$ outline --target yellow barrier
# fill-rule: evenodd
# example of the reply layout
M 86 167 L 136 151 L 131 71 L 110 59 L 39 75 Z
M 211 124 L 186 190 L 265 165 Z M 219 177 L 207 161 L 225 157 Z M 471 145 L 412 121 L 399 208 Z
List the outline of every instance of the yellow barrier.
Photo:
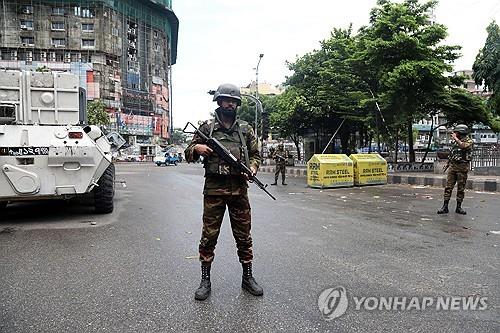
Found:
M 323 188 L 343 187 L 348 186 L 353 186 L 354 182 L 353 177 L 353 162 L 346 154 L 314 154 L 307 164 L 307 182 L 310 187 Z
M 354 185 L 364 185 L 387 184 L 387 163 L 385 159 L 378 154 L 351 154 L 350 157 L 354 164 Z

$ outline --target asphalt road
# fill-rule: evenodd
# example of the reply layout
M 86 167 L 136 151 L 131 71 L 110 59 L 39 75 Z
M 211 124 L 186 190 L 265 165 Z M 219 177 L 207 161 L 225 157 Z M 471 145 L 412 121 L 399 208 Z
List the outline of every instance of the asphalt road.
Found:
M 13 204 L 0 214 L 0 332 L 149 332 L 182 331 L 259 332 L 282 331 L 387 332 L 500 332 L 499 248 L 500 236 L 490 231 L 500 231 L 499 194 L 467 192 L 464 207 L 469 212 L 466 216 L 434 214 L 441 204 L 442 189 L 392 185 L 322 190 L 307 188 L 302 178 L 288 178 L 289 186 L 271 187 L 278 200 L 273 201 L 252 185 L 250 196 L 253 210 L 254 274 L 266 293 L 263 298 L 255 298 L 241 290 L 241 270 L 226 215 L 221 233 L 212 270 L 212 296 L 202 304 L 193 299 L 200 277 L 197 247 L 201 229 L 202 195 L 202 169 L 200 165 L 157 167 L 151 164 L 119 164 L 117 178 L 126 180 L 127 187 L 117 187 L 115 212 L 109 215 L 93 215 L 91 208 L 56 202 Z M 405 310 L 370 310 L 379 297 L 433 298 L 444 297 L 483 297 L 487 310 L 438 310 L 434 308 Z M 345 287 L 349 305 L 344 315 L 329 321 L 325 320 L 318 307 L 318 298 L 323 290 L 334 287 Z M 354 297 L 374 297 L 371 304 L 356 310 Z M 262 180 L 271 183 L 271 174 L 262 174 Z

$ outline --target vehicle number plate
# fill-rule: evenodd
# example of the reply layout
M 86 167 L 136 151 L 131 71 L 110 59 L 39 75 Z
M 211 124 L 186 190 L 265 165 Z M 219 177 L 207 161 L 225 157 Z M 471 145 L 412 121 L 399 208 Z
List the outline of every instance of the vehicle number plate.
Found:
M 49 153 L 49 147 L 0 147 L 0 156 L 19 156 L 48 155 Z

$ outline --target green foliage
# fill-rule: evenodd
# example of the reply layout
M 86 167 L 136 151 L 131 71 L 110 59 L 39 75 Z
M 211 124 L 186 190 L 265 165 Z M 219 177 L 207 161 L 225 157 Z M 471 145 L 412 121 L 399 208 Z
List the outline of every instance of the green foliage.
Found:
M 477 123 L 487 124 L 495 132 L 500 133 L 500 119 L 492 114 L 483 99 L 470 93 L 466 90 L 461 88 L 452 88 L 448 94 L 446 99 L 441 101 L 440 106 L 447 119 L 449 124 L 456 124 L 463 123 L 471 125 Z
M 187 139 L 187 135 L 185 134 L 181 128 L 174 128 L 171 136 L 169 140 L 169 143 L 172 144 L 177 144 L 177 145 L 185 143 Z
M 255 117 L 256 107 L 255 103 L 251 100 L 247 98 L 243 97 L 242 104 L 238 109 L 237 113 L 239 118 L 240 119 L 249 123 L 253 127 L 255 127 Z M 276 96 L 259 95 L 259 99 L 262 104 L 264 112 L 270 113 L 274 112 L 275 107 L 274 105 Z M 260 110 L 257 113 L 258 135 L 260 136 L 262 135 L 261 130 L 261 125 L 263 120 Z
M 45 65 L 37 67 L 35 71 L 38 72 L 50 72 L 50 69 Z
M 474 79 L 477 84 L 484 84 L 485 89 L 493 92 L 488 102 L 488 106 L 495 112 L 497 116 L 500 116 L 500 37 L 500 28 L 494 20 L 487 28 L 488 35 L 484 47 L 479 52 L 473 65 Z
M 89 125 L 109 125 L 110 121 L 109 115 L 106 111 L 105 103 L 101 100 L 97 99 L 92 101 L 87 104 L 87 116 Z
M 354 34 L 351 29 L 333 29 L 330 37 L 320 43 L 321 48 L 308 53 L 287 64 L 292 73 L 286 80 L 287 89 L 285 93 L 276 98 L 275 109 L 270 115 L 271 126 L 279 130 L 280 136 L 293 138 L 308 133 L 315 133 L 317 137 L 332 134 L 344 118 L 346 121 L 339 133 L 343 151 L 353 146 L 352 141 L 359 139 L 364 146 L 376 136 L 395 146 L 402 139 L 406 139 L 410 148 L 410 162 L 416 159 L 413 151 L 414 133 L 412 126 L 416 121 L 444 112 L 450 123 L 464 122 L 470 124 L 480 122 L 496 130 L 500 122 L 477 97 L 462 89 L 451 87 L 463 85 L 463 78 L 446 75 L 453 69 L 452 64 L 459 56 L 460 46 L 443 44 L 448 32 L 444 25 L 432 22 L 430 14 L 438 2 L 433 0 L 422 3 L 417 0 L 392 1 L 388 0 L 378 0 L 375 8 L 371 11 L 369 24 Z M 476 62 L 483 65 L 477 72 L 490 90 L 495 90 L 500 73 L 498 26 L 492 24 L 488 29 L 489 37 Z M 493 101 L 496 108 L 499 103 Z M 358 138 L 352 133 L 359 133 Z

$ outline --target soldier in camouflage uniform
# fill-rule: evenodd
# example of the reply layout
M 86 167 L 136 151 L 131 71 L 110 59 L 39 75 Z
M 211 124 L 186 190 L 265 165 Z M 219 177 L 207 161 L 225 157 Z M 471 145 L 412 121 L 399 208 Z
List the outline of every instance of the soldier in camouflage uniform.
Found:
M 273 158 L 275 159 L 276 165 L 275 178 L 275 182 L 270 185 L 277 185 L 278 178 L 281 171 L 282 177 L 282 185 L 288 185 L 285 183 L 286 173 L 286 162 L 288 157 L 287 153 L 284 149 L 284 146 L 281 142 L 278 146 L 277 150 L 273 152 Z
M 468 135 L 468 127 L 465 125 L 456 125 L 451 136 L 453 140 L 448 159 L 448 165 L 447 182 L 444 193 L 444 202 L 442 208 L 436 213 L 441 214 L 445 214 L 449 212 L 448 205 L 456 182 L 457 184 L 457 194 L 456 196 L 457 204 L 455 212 L 459 214 L 465 215 L 466 211 L 462 209 L 461 205 L 464 199 L 466 182 L 472 156 L 473 140 Z
M 202 278 L 200 285 L 195 294 L 195 300 L 205 300 L 211 292 L 210 271 L 216 245 L 226 207 L 228 207 L 232 231 L 236 242 L 238 257 L 243 266 L 242 287 L 257 297 L 263 295 L 263 290 L 257 283 L 252 275 L 252 264 L 253 256 L 251 231 L 251 210 L 247 190 L 248 177 L 235 170 L 208 147 L 199 136 L 195 135 L 185 151 L 186 162 L 195 162 L 201 156 L 205 157 L 203 161 L 205 170 L 203 223 L 202 234 L 199 246 L 199 257 L 201 262 Z M 230 150 L 233 155 L 245 162 L 255 175 L 259 167 L 261 160 L 256 137 L 252 128 L 245 122 L 237 119 L 236 114 L 237 107 L 241 104 L 241 97 L 239 88 L 231 84 L 221 84 L 215 93 L 213 100 L 220 106 L 215 111 L 215 118 L 202 124 L 199 129 L 207 136 L 213 137 Z

